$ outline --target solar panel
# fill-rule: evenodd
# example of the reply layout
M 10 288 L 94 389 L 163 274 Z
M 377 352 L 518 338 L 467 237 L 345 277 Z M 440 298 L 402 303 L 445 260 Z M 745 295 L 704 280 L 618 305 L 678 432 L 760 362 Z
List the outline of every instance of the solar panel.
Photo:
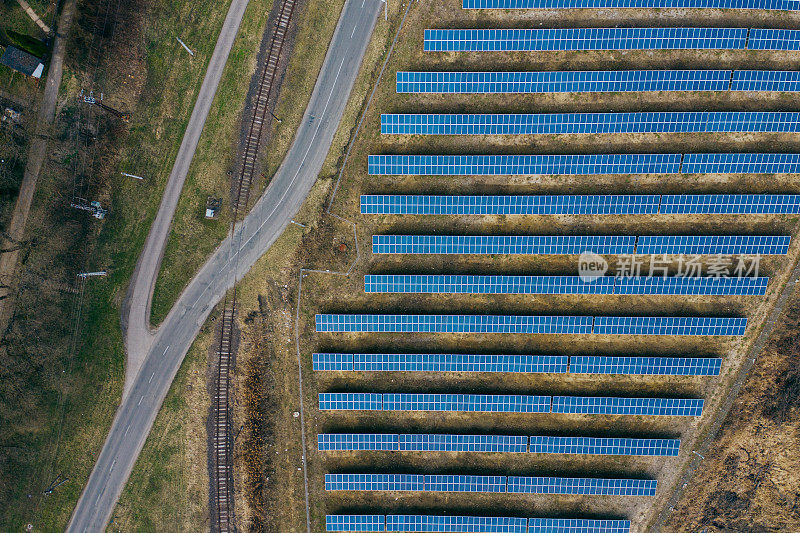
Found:
M 697 9 L 701 8 L 779 10 L 794 11 L 800 9 L 796 1 L 790 0 L 463 0 L 463 9 L 549 9 L 600 8 L 666 8 Z
M 592 195 L 570 196 L 565 195 L 551 196 L 441 196 L 419 195 L 361 195 L 361 214 L 425 215 L 568 215 L 591 214 L 658 214 L 660 195 Z
M 671 416 L 701 416 L 704 403 L 704 399 L 639 398 L 597 397 L 552 396 L 552 412 L 562 414 L 593 414 L 626 415 Z
M 746 49 L 748 28 L 706 28 L 662 27 L 658 28 L 575 28 L 553 29 L 426 29 L 424 33 L 424 48 L 425 52 L 442 51 L 535 51 L 558 50 L 618 50 L 695 49 Z
M 385 519 L 384 515 L 326 515 L 326 532 L 385 532 Z
M 705 317 L 619 317 L 604 316 L 595 318 L 593 332 L 597 334 L 618 335 L 662 335 L 695 336 L 701 335 L 714 336 L 743 336 L 747 323 L 747 318 Z
M 332 353 L 313 353 L 312 356 L 313 370 L 318 371 L 352 371 L 354 367 L 354 354 Z
M 791 237 L 787 235 L 715 235 L 711 236 L 695 235 L 669 236 L 639 236 L 636 243 L 636 254 L 680 254 L 703 255 L 783 255 L 787 253 Z
M 506 476 L 468 475 L 425 475 L 425 491 L 430 492 L 475 492 L 506 493 L 506 488 L 507 480 Z
M 614 289 L 614 294 L 623 295 L 703 295 L 710 296 L 733 295 L 765 295 L 769 277 L 666 277 L 632 276 L 630 277 L 617 277 Z
M 660 212 L 664 214 L 795 214 L 800 213 L 800 195 L 784 194 L 698 194 L 696 195 L 663 195 L 661 199 Z
M 442 452 L 487 452 L 510 453 L 523 453 L 527 451 L 528 438 L 524 436 L 482 435 L 423 434 L 402 434 L 398 436 L 399 442 L 399 451 Z
M 778 153 L 706 153 L 702 154 L 685 154 L 683 162 L 682 173 L 745 173 L 749 174 L 758 173 L 800 173 L 800 154 Z
M 576 478 L 532 477 L 508 476 L 508 493 L 549 494 L 595 495 L 654 496 L 656 488 L 656 480 L 630 479 Z
M 383 399 L 381 394 L 377 393 L 319 393 L 319 408 L 321 411 L 328 410 L 381 410 L 383 406 Z
M 509 315 L 400 315 L 344 314 L 317 314 L 316 319 L 316 332 L 363 332 L 386 333 L 514 333 L 537 334 L 591 334 L 593 318 L 589 316 L 531 316 Z
M 527 533 L 629 533 L 630 529 L 630 521 L 626 520 L 586 519 L 566 519 L 544 518 L 531 518 L 529 521 L 529 528 Z
M 354 356 L 354 371 L 394 371 L 443 372 L 495 372 L 518 373 L 567 373 L 569 364 L 569 356 L 535 355 L 500 355 L 466 354 L 348 354 Z
M 800 91 L 800 72 L 796 71 L 743 70 L 732 72 L 730 91 L 769 91 L 792 92 Z M 800 8 L 800 3 L 796 1 L 791 2 Z
M 635 236 L 600 236 L 596 235 L 568 236 L 558 235 L 552 236 L 476 236 L 454 235 L 373 235 L 373 254 L 470 254 L 475 255 L 498 254 L 511 254 L 576 255 L 589 251 L 599 254 L 634 254 L 634 245 L 636 240 Z
M 346 433 L 342 434 L 318 434 L 318 451 L 395 451 L 399 450 L 399 436 L 396 434 L 363 434 Z
M 763 132 L 780 133 L 788 132 L 795 133 L 800 132 L 800 112 L 763 111 L 757 112 L 733 111 L 715 112 L 650 112 L 519 114 L 381 114 L 381 134 L 427 135 L 509 135 L 576 134 L 669 133 Z
M 454 412 L 493 412 L 526 413 L 546 413 L 550 411 L 550 396 L 498 395 L 454 394 L 404 393 L 385 393 L 383 397 L 383 410 L 390 411 L 431 411 Z
M 527 533 L 527 518 L 495 517 L 456 516 L 412 515 L 387 515 L 386 520 L 386 532 L 431 532 L 462 533 L 466 532 L 475 533 Z M 583 533 L 592 533 L 588 531 Z
M 754 28 L 750 30 L 747 48 L 751 50 L 778 50 L 793 51 L 800 50 L 800 31 L 796 30 L 780 29 L 770 29 Z
M 425 483 L 423 475 L 409 474 L 325 474 L 325 491 L 420 491 L 424 490 Z
M 680 440 L 674 439 L 607 438 L 581 437 L 568 437 L 530 436 L 530 453 L 559 454 L 615 455 L 640 456 L 678 456 Z
M 444 294 L 613 294 L 615 278 L 611 276 L 600 277 L 590 283 L 585 281 L 578 276 L 492 276 L 470 275 L 365 275 L 365 293 L 421 293 Z
M 716 358 L 635 357 L 615 356 L 572 356 L 570 363 L 570 373 L 597 374 L 663 375 L 717 376 L 720 372 L 722 359 Z
M 713 277 L 660 277 L 640 276 L 624 277 L 602 276 L 587 280 L 578 276 L 428 275 L 365 275 L 365 292 L 372 293 L 480 294 L 561 294 L 648 295 L 765 295 L 768 278 L 737 277 L 733 278 Z
M 624 70 L 620 71 L 554 71 L 532 72 L 417 72 L 399 71 L 396 75 L 396 93 L 480 94 L 517 93 L 665 91 L 727 91 L 730 84 L 731 70 Z
M 569 175 L 679 173 L 682 154 L 576 154 L 574 155 L 368 155 L 368 171 L 370 175 Z

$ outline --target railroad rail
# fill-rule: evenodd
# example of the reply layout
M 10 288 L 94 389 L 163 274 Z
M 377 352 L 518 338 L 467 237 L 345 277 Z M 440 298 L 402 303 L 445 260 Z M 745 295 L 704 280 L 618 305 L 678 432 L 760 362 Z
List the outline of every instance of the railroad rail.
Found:
M 234 356 L 232 344 L 234 322 L 236 307 L 236 285 L 230 298 L 226 297 L 223 307 L 220 340 L 217 352 L 217 368 L 212 406 L 211 421 L 213 426 L 211 484 L 214 490 L 215 516 L 212 522 L 212 530 L 224 533 L 235 531 L 234 508 L 233 459 L 233 441 L 229 395 Z M 269 100 L 272 95 L 279 68 L 280 59 L 296 0 L 284 0 L 281 4 L 266 59 L 266 63 L 260 77 L 250 125 L 243 152 L 242 161 L 232 205 L 233 215 L 230 228 L 231 237 L 240 211 L 246 212 L 252 183 L 257 169 L 257 159 L 263 131 L 269 111 Z

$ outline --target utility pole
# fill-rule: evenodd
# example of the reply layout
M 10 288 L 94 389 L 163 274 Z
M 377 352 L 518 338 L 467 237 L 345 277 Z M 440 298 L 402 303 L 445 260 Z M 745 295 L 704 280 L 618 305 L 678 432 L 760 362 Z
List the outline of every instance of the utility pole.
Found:
M 90 91 L 89 96 L 84 96 L 81 90 L 81 95 L 83 99 L 84 103 L 87 103 L 91 105 L 95 105 L 115 116 L 119 118 L 122 122 L 127 123 L 130 121 L 130 114 L 125 112 L 120 111 L 111 107 L 107 105 L 102 102 L 103 96 L 101 92 L 100 100 L 97 100 L 93 95 L 93 91 Z
M 121 172 L 121 175 L 128 177 L 135 178 L 133 179 L 143 180 L 144 178 L 140 176 L 135 175 L 124 172 Z
M 194 56 L 194 52 L 178 37 L 176 37 L 177 40 L 181 45 L 192 57 Z
M 107 273 L 106 271 L 96 271 L 94 272 L 85 272 L 79 273 L 78 272 L 77 277 L 81 278 L 96 277 L 104 277 L 108 274 Z

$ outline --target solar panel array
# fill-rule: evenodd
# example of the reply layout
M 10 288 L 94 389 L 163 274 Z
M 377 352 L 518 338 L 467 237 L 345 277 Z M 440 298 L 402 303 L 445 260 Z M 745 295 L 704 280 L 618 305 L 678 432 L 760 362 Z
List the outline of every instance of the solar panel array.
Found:
M 585 414 L 648 415 L 657 416 L 698 416 L 702 415 L 703 399 L 596 397 L 495 395 L 401 393 L 319 393 L 319 407 L 320 411 L 333 410 L 346 411 L 363 410 L 412 411 L 536 413 Z
M 653 28 L 574 28 L 552 29 L 426 29 L 424 33 L 424 51 L 535 51 L 578 50 L 647 50 L 676 49 L 747 49 L 748 28 L 657 27 Z M 778 47 L 790 36 L 766 34 L 762 37 L 762 49 L 774 49 L 766 46 Z
M 681 168 L 682 173 L 722 173 L 726 174 L 737 173 L 800 173 L 800 154 L 793 153 L 703 153 L 701 154 L 686 154 L 683 159 L 683 164 Z
M 579 276 L 515 276 L 493 275 L 365 275 L 365 293 L 483 294 L 528 294 L 647 295 L 765 295 L 768 277 L 651 277 L 647 276 L 627 277 L 605 276 L 585 279 Z
M 432 452 L 478 452 L 572 454 L 601 455 L 667 456 L 677 456 L 680 442 L 676 439 L 608 438 L 585 437 L 523 436 L 483 435 L 420 434 L 362 434 L 344 433 L 340 434 L 318 434 L 318 451 L 409 451 Z
M 563 414 L 634 415 L 663 416 L 701 416 L 704 403 L 703 399 L 636 398 L 635 398 L 552 396 L 552 412 Z
M 551 134 L 612 134 L 635 133 L 689 133 L 750 132 L 795 133 L 800 132 L 800 112 L 766 111 L 751 112 L 742 111 L 699 112 L 637 112 L 615 113 L 562 113 L 540 114 L 381 114 L 381 134 L 429 135 L 528 135 Z
M 534 334 L 590 334 L 621 335 L 678 335 L 685 336 L 708 335 L 715 336 L 724 335 L 743 336 L 747 323 L 747 318 L 698 317 L 558 316 L 500 315 L 386 315 L 364 314 L 316 314 L 316 332 L 365 333 L 507 333 Z
M 794 92 L 800 90 L 800 72 L 796 71 L 743 70 L 741 71 L 733 71 L 732 76 L 730 89 L 733 91 L 771 91 Z M 800 4 L 794 0 L 789 0 L 794 4 L 800 8 Z
M 313 353 L 313 367 L 315 371 L 385 371 L 468 372 L 545 373 L 623 374 L 640 375 L 672 375 L 715 376 L 719 374 L 722 360 L 714 358 L 638 357 L 614 356 L 565 356 L 543 355 L 491 355 L 469 354 L 369 354 Z
M 396 75 L 396 92 L 401 93 L 540 93 L 563 92 L 610 92 L 633 91 L 721 91 L 728 90 L 731 78 L 731 70 L 627 70 L 623 71 L 554 71 L 532 72 L 417 72 L 399 71 Z M 777 88 L 782 80 L 775 80 Z
M 770 50 L 793 51 L 800 50 L 800 31 L 796 30 L 780 29 L 772 29 L 754 28 L 750 30 L 748 44 L 748 48 L 752 50 Z
M 326 531 L 342 533 L 347 532 L 387 532 L 458 533 L 470 532 L 475 533 L 630 533 L 630 520 L 531 518 L 433 515 L 326 515 Z
M 325 474 L 325 487 L 327 491 L 413 491 L 436 492 L 472 492 L 552 494 L 654 496 L 657 484 L 656 480 L 632 479 L 533 477 L 474 475 L 428 475 L 406 474 Z
M 431 195 L 361 195 L 361 214 L 422 215 L 547 215 L 674 214 L 800 214 L 800 195 L 788 194 L 686 194 L 682 195 L 551 195 L 455 196 Z
M 577 255 L 587 252 L 605 255 L 657 254 L 726 255 L 786 255 L 791 238 L 787 235 L 704 235 L 606 236 L 496 236 L 426 235 L 373 235 L 373 254 L 445 254 L 468 255 L 506 254 L 541 255 Z
M 570 362 L 570 373 L 599 374 L 659 375 L 717 376 L 720 372 L 722 359 L 716 358 L 686 358 L 664 357 L 637 357 L 615 356 L 572 356 Z
M 706 8 L 725 9 L 746 9 L 794 11 L 800 9 L 800 5 L 795 0 L 463 0 L 463 8 L 468 9 L 549 9 L 600 8 L 669 8 L 692 9 Z

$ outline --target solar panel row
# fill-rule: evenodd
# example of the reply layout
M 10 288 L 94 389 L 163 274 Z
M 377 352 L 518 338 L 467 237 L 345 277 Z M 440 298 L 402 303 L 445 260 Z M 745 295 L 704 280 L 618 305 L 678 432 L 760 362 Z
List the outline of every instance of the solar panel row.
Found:
M 730 133 L 734 132 L 761 133 L 800 133 L 800 113 L 776 111 L 722 111 L 718 112 L 650 112 L 519 114 L 381 114 L 381 134 L 423 135 L 495 135 L 588 134 L 659 133 Z
M 696 91 L 764 91 L 795 92 L 800 90 L 800 71 L 742 70 L 738 71 L 722 70 L 625 70 L 621 71 L 592 71 L 460 72 L 446 71 L 442 72 L 400 71 L 396 73 L 396 93 L 477 94 L 593 92 Z
M 702 415 L 703 399 L 642 398 L 549 396 L 403 393 L 319 393 L 319 410 L 324 411 L 418 411 L 538 413 L 677 416 L 698 416 Z
M 678 375 L 715 376 L 720 373 L 721 359 L 707 358 L 596 356 L 517 355 L 447 354 L 370 354 L 314 353 L 312 357 L 314 371 L 378 371 L 473 372 L 540 373 L 625 374 L 632 375 Z
M 325 487 L 327 491 L 414 491 L 437 492 L 474 492 L 552 494 L 599 495 L 654 496 L 656 488 L 657 480 L 630 479 L 574 478 L 503 476 L 471 475 L 427 475 L 405 474 L 325 474 Z
M 365 275 L 365 293 L 402 293 L 453 294 L 532 294 L 651 295 L 765 295 L 768 281 L 766 277 L 654 277 L 645 276 L 627 277 L 605 276 L 586 278 L 579 276 L 515 276 L 493 275 Z
M 658 456 L 677 456 L 680 442 L 676 439 L 608 438 L 588 437 L 522 436 L 426 434 L 318 434 L 318 451 L 376 451 L 485 452 L 520 453 L 607 455 Z
M 682 336 L 713 335 L 740 336 L 744 334 L 747 318 L 701 317 L 561 316 L 499 315 L 388 315 L 366 314 L 316 314 L 316 331 L 320 333 L 507 333 L 534 334 L 594 334 L 621 335 L 678 335 Z
M 587 252 L 603 255 L 670 254 L 713 255 L 719 254 L 738 255 L 786 255 L 790 241 L 790 236 L 746 235 L 721 235 L 705 236 L 699 235 L 659 236 L 507 236 L 415 235 L 373 235 L 372 254 L 444 254 L 467 255 L 498 255 L 502 254 L 527 255 L 577 255 Z
M 361 214 L 424 215 L 515 215 L 646 214 L 800 214 L 800 195 L 781 194 L 690 194 L 686 195 L 610 195 L 468 196 L 416 195 L 361 195 Z
M 748 28 L 652 27 L 648 28 L 573 28 L 551 29 L 425 29 L 424 34 L 424 52 L 445 51 L 544 51 L 577 50 L 631 50 L 688 49 L 731 49 L 742 50 L 748 47 Z M 770 37 L 772 41 L 764 42 L 761 49 L 774 49 L 785 45 L 785 41 L 791 36 L 780 34 L 767 34 L 755 29 L 750 32 L 759 43 Z
M 407 175 L 430 176 L 469 175 L 474 176 L 497 175 L 593 175 L 597 174 L 710 173 L 800 173 L 800 153 L 703 153 L 698 154 L 602 154 L 550 155 L 370 155 L 368 161 L 368 171 L 370 175 Z
M 796 1 L 790 0 L 463 0 L 463 9 L 559 9 L 588 8 L 592 9 L 607 8 L 669 8 L 692 9 L 708 8 L 723 9 L 746 9 L 794 11 L 800 9 L 800 5 Z
M 800 30 L 752 28 L 666 27 L 645 28 L 571 28 L 549 29 L 426 29 L 424 33 L 424 51 L 430 52 L 443 51 L 524 51 L 635 50 L 723 49 L 732 50 L 800 50 Z
M 434 515 L 326 515 L 326 532 L 379 532 L 474 533 L 629 533 L 631 521 L 623 520 L 537 518 L 493 517 Z

